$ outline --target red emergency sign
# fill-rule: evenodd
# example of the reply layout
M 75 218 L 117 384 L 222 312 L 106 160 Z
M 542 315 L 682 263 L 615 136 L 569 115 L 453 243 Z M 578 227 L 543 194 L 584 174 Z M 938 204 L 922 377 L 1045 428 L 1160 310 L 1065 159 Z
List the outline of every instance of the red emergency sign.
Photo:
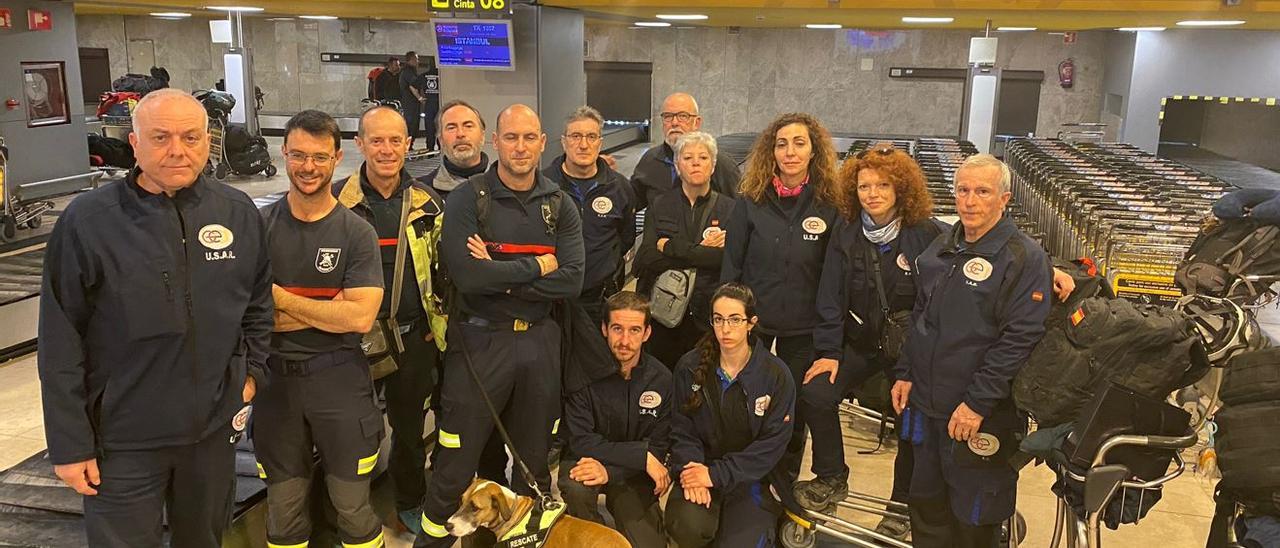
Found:
M 52 29 L 52 20 L 50 12 L 46 10 L 28 9 L 28 28 L 32 31 L 47 31 Z
M 11 11 L 6 8 L 0 8 L 0 28 L 12 28 L 12 22 Z

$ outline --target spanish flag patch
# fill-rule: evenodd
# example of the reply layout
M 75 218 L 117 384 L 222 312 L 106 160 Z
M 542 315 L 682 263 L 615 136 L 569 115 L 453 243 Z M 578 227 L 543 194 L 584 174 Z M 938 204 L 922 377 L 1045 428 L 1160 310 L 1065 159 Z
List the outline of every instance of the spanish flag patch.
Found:
M 1083 308 L 1079 308 L 1071 315 L 1070 319 L 1073 326 L 1077 326 L 1083 321 L 1085 317 L 1085 313 Z

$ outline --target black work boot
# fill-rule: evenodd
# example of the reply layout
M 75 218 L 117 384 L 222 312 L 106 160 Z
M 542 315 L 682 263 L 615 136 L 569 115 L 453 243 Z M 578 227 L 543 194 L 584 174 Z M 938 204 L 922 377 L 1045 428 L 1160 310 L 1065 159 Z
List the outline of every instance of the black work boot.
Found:
M 885 516 L 875 528 L 875 532 L 901 540 L 905 540 L 910 532 L 910 521 L 896 517 Z
M 836 503 L 845 499 L 848 494 L 847 477 L 837 476 L 838 477 L 817 478 L 807 481 L 796 482 L 794 489 L 794 494 L 799 505 L 808 510 L 819 512 L 826 512 Z

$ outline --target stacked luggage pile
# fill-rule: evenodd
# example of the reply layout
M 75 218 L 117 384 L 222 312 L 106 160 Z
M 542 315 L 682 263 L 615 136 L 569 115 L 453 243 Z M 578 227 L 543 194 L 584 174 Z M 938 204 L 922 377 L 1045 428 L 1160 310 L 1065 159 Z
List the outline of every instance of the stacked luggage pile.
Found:
M 1232 189 L 1231 185 L 1181 165 L 1154 156 L 1123 143 L 1089 143 L 1071 144 L 1055 139 L 1018 139 L 1009 144 L 1005 157 L 1013 172 L 1013 198 L 1024 210 L 1032 224 L 1044 232 L 1043 244 L 1054 257 L 1095 257 L 1117 296 L 1171 306 L 1181 294 L 1172 277 L 1200 229 L 1200 222 L 1211 209 L 1212 204 Z

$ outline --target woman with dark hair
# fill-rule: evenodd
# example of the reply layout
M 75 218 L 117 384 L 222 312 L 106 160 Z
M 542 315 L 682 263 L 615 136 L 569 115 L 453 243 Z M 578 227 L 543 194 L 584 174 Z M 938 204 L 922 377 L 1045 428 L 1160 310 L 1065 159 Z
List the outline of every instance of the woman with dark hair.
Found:
M 791 484 L 779 464 L 791 434 L 795 388 L 787 366 L 750 335 L 758 323 L 755 298 L 747 286 L 731 282 L 720 287 L 711 298 L 713 332 L 704 337 L 697 348 L 682 357 L 673 376 L 672 402 L 680 408 L 671 414 L 671 468 L 680 488 L 670 495 L 666 508 L 666 528 L 672 540 L 682 548 L 709 546 L 737 547 L 773 545 L 782 508 L 774 502 L 769 488 L 782 489 Z
M 897 349 L 885 347 L 884 330 L 897 328 L 887 318 L 903 323 L 913 308 L 917 289 L 913 270 L 916 257 L 942 232 L 939 224 L 931 219 L 931 204 L 924 176 L 916 162 L 903 152 L 882 143 L 845 162 L 839 177 L 845 184 L 840 203 L 841 218 L 835 223 L 823 266 L 816 309 L 821 319 L 813 333 L 817 359 L 811 363 L 800 387 L 800 413 L 808 423 L 813 437 L 812 470 L 816 479 L 795 484 L 796 501 L 805 508 L 820 511 L 847 496 L 848 474 L 838 413 L 839 402 L 854 388 L 879 372 L 890 372 Z M 912 463 L 910 443 L 901 443 L 896 457 L 892 500 L 905 503 L 910 481 Z M 903 539 L 909 529 L 907 523 L 887 517 L 878 530 Z
M 836 168 L 836 152 L 828 131 L 815 117 L 805 113 L 790 113 L 779 116 L 759 135 L 750 151 L 736 204 L 727 226 L 728 233 L 721 276 L 721 282 L 742 282 L 758 296 L 761 321 L 758 332 L 765 348 L 771 348 L 787 364 L 797 385 L 813 361 L 813 329 L 818 323 L 815 301 L 830 233 L 838 215 L 839 187 Z M 798 476 L 805 439 L 803 411 L 795 416 L 795 426 L 786 456 L 787 470 Z

